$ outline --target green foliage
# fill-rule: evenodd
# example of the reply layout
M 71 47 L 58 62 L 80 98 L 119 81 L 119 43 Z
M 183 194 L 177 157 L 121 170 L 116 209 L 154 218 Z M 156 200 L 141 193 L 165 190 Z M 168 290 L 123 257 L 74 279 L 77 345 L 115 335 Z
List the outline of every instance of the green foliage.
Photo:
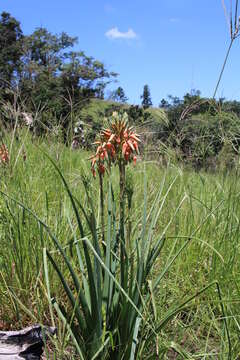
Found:
M 0 89 L 8 87 L 14 84 L 15 73 L 19 70 L 20 64 L 20 60 L 22 53 L 22 46 L 23 34 L 19 22 L 8 13 L 6 12 L 2 12 L 0 20 Z
M 136 105 L 137 106 L 131 105 L 128 110 L 128 115 L 132 122 L 136 123 L 140 121 L 141 123 L 141 120 L 143 117 L 144 112 L 142 108 L 140 106 Z
M 101 93 L 106 85 L 105 78 L 108 79 L 114 74 L 106 71 L 104 65 L 91 57 L 86 56 L 83 52 L 77 52 L 71 51 L 67 52 L 69 48 L 73 47 L 78 39 L 70 37 L 65 33 L 58 35 L 53 35 L 43 28 L 38 28 L 32 35 L 25 37 L 24 44 L 24 55 L 22 58 L 22 72 L 20 78 L 19 87 L 23 94 L 29 96 L 28 109 L 33 102 L 37 106 L 40 104 L 47 104 L 48 110 L 55 109 L 58 118 L 63 113 L 67 114 L 77 102 L 87 98 L 96 96 L 102 97 Z
M 143 92 L 142 96 L 141 94 L 142 104 L 143 108 L 146 109 L 152 106 L 152 102 L 150 92 L 150 90 L 148 85 L 144 85 Z
M 115 91 L 112 92 L 110 97 L 113 101 L 122 102 L 120 103 L 125 103 L 129 100 L 128 99 L 125 94 L 124 89 L 122 87 L 118 87 Z
M 222 98 L 220 104 L 222 108 L 222 111 L 227 112 L 231 112 L 235 114 L 239 117 L 240 117 L 240 102 L 235 100 L 231 101 L 225 100 L 225 102 Z
M 158 131 L 158 138 L 161 142 L 160 147 L 163 145 L 172 148 L 179 160 L 194 166 L 195 168 L 216 169 L 219 163 L 221 156 L 219 156 L 224 146 L 225 151 L 229 151 L 228 155 L 231 159 L 231 164 L 235 164 L 239 151 L 239 120 L 238 107 L 239 103 L 236 101 L 226 101 L 222 98 L 217 102 L 210 99 L 201 98 L 199 90 L 192 90 L 191 93 L 187 93 L 182 99 L 169 95 L 169 102 L 164 99 L 161 100 L 160 108 L 165 111 L 166 116 L 168 120 Z
M 189 119 L 185 119 L 179 124 L 177 133 L 175 135 L 172 139 L 174 146 L 178 148 L 181 152 L 184 160 L 192 162 L 193 165 L 197 167 L 214 167 L 214 163 L 217 165 L 216 158 L 225 144 L 229 144 L 228 149 L 233 156 L 238 154 L 239 150 L 240 123 L 239 119 L 236 115 L 227 113 L 220 113 L 214 116 L 206 115 L 193 116 Z M 209 159 L 212 159 L 213 163 L 209 163 Z
M 58 115 L 62 111 L 61 88 L 62 84 L 59 76 L 64 58 L 64 52 L 75 44 L 77 38 L 70 38 L 67 34 L 63 33 L 59 35 L 53 35 L 44 28 L 38 28 L 30 35 L 24 37 L 23 47 L 24 51 L 23 55 L 21 58 L 21 71 L 19 75 L 19 90 L 23 98 L 26 98 L 25 103 L 29 112 L 33 109 L 33 103 L 36 109 L 37 108 L 46 104 L 50 112 L 53 108 Z

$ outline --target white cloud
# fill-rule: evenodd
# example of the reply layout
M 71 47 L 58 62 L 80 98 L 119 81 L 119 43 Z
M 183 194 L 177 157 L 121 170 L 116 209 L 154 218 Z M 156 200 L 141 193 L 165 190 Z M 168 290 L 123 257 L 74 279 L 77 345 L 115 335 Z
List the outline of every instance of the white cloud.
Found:
M 105 36 L 111 39 L 134 39 L 138 36 L 137 35 L 133 30 L 134 29 L 129 28 L 127 32 L 123 32 L 119 31 L 117 27 L 115 27 L 109 30 L 105 33 Z

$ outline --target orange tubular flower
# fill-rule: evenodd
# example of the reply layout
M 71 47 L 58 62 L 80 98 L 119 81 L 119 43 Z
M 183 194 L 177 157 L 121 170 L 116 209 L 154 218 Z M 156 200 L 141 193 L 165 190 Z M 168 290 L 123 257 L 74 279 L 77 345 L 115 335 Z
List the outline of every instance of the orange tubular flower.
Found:
M 98 169 L 98 170 L 100 174 L 104 174 L 105 172 L 105 166 L 104 165 L 100 163 Z
M 129 137 L 134 140 L 138 142 L 140 142 L 140 139 L 139 139 L 137 134 L 131 133 Z
M 92 168 L 94 168 L 96 162 L 96 158 L 93 158 L 91 164 Z
M 133 143 L 133 145 L 137 153 L 139 153 L 138 145 L 137 141 L 134 140 Z
M 4 164 L 10 163 L 9 162 L 9 155 L 8 150 L 5 144 L 2 144 L 0 148 L 0 162 Z
M 122 146 L 122 155 L 124 156 L 128 148 L 128 144 L 125 142 Z
M 128 161 L 129 161 L 130 153 L 129 151 L 126 151 L 124 155 L 125 160 Z
M 92 168 L 91 170 L 94 178 L 96 178 L 96 172 L 95 168 Z
M 111 134 L 111 136 L 109 138 L 108 142 L 111 143 L 114 139 L 116 135 L 115 134 Z
M 135 151 L 135 149 L 132 142 L 130 141 L 132 140 L 128 140 L 127 143 L 132 150 L 133 151 Z

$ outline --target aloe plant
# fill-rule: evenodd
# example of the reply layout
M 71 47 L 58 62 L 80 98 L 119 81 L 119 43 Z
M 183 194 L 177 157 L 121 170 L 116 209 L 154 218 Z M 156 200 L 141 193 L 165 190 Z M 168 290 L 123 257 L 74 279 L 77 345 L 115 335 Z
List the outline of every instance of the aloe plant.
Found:
M 78 260 L 78 271 L 74 270 L 70 261 L 57 238 L 48 230 L 50 235 L 62 257 L 72 279 L 73 289 L 69 285 L 69 280 L 63 275 L 56 261 L 48 250 L 44 251 L 46 280 L 48 278 L 47 257 L 58 274 L 72 310 L 70 312 L 58 304 L 54 298 L 52 305 L 64 323 L 81 359 L 129 359 L 142 358 L 145 345 L 157 338 L 159 333 L 176 314 L 183 309 L 195 298 L 212 286 L 216 286 L 222 304 L 219 286 L 215 281 L 191 297 L 162 316 L 159 322 L 152 320 L 154 309 L 154 294 L 162 279 L 176 259 L 188 245 L 195 234 L 194 232 L 164 267 L 158 276 L 151 282 L 152 270 L 163 248 L 167 231 L 186 198 L 184 194 L 168 223 L 160 234 L 156 236 L 155 229 L 168 195 L 177 178 L 175 178 L 165 192 L 165 177 L 163 178 L 156 196 L 149 211 L 147 204 L 147 183 L 145 178 L 142 217 L 139 222 L 138 230 L 129 228 L 131 201 L 128 201 L 128 217 L 126 216 L 125 201 L 126 190 L 132 195 L 133 190 L 130 185 L 126 183 L 125 168 L 131 155 L 126 156 L 122 150 L 125 140 L 120 139 L 121 148 L 115 147 L 119 172 L 120 199 L 115 200 L 114 190 L 109 176 L 108 183 L 107 205 L 104 203 L 101 189 L 100 196 L 101 217 L 107 214 L 106 225 L 103 231 L 103 222 L 98 230 L 94 204 L 89 188 L 88 181 L 83 179 L 88 206 L 84 207 L 79 199 L 74 197 L 60 169 L 52 162 L 62 180 L 71 202 L 76 217 L 77 229 L 74 233 L 74 245 Z M 96 154 L 100 166 L 99 181 L 101 187 L 103 179 L 103 163 L 104 157 L 109 161 L 109 156 L 100 156 L 109 142 L 100 145 L 102 150 Z M 128 124 L 116 115 L 114 120 L 120 129 L 120 137 L 124 135 Z M 180 354 L 188 354 L 177 344 L 171 344 L 172 348 Z M 231 347 L 226 320 L 224 324 L 229 342 L 229 354 Z M 110 130 L 107 135 L 109 139 L 114 139 Z M 166 353 L 168 346 L 160 350 Z M 111 151 L 113 146 L 108 146 Z M 48 286 L 50 296 L 50 287 Z

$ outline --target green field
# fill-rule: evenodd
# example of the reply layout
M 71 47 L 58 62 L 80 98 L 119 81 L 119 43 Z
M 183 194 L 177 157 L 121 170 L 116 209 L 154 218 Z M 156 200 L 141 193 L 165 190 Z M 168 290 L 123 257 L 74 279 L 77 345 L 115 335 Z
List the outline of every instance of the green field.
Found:
M 152 215 L 159 210 L 159 217 L 152 229 L 152 238 L 156 239 L 162 236 L 165 240 L 163 248 L 149 276 L 153 283 L 159 276 L 159 282 L 148 303 L 143 306 L 143 312 L 146 323 L 141 328 L 140 347 L 150 333 L 149 326 L 154 327 L 170 312 L 192 296 L 197 295 L 166 322 L 143 349 L 139 358 L 150 359 L 162 358 L 171 359 L 239 359 L 239 332 L 240 328 L 239 311 L 240 287 L 239 261 L 240 251 L 240 188 L 238 170 L 227 173 L 210 173 L 187 171 L 171 163 L 164 167 L 155 162 L 139 161 L 135 167 L 129 165 L 128 176 L 133 185 L 132 209 L 129 215 L 134 239 L 138 238 L 138 233 L 142 232 L 142 217 L 144 210 L 144 185 L 147 190 L 146 217 L 146 229 L 151 226 Z M 27 209 L 29 209 L 48 225 L 57 238 L 80 278 L 79 266 L 75 253 L 74 243 L 77 226 L 70 199 L 59 175 L 47 155 L 55 162 L 67 180 L 72 193 L 87 211 L 89 206 L 82 180 L 82 176 L 87 182 L 89 191 L 94 200 L 93 205 L 96 211 L 97 229 L 100 229 L 99 197 L 98 181 L 91 178 L 89 159 L 90 154 L 82 150 L 73 151 L 51 139 L 32 139 L 30 134 L 21 131 L 18 138 L 8 137 L 6 141 L 10 152 L 10 165 L 1 166 L 0 231 L 0 292 L 1 296 L 0 311 L 0 329 L 21 328 L 33 323 L 54 324 L 58 327 L 58 337 L 51 342 L 47 353 L 50 358 L 78 358 L 75 348 L 57 312 L 49 305 L 48 290 L 57 302 L 64 305 L 70 311 L 67 298 L 57 274 L 49 262 L 47 279 L 43 261 L 43 249 L 47 249 L 55 260 L 65 278 L 73 286 L 66 265 L 46 231 Z M 111 180 L 117 199 L 118 191 L 118 174 L 115 168 L 111 176 Z M 108 203 L 108 175 L 105 175 L 104 202 Z M 146 294 L 151 286 L 150 281 L 146 286 Z M 24 161 L 23 152 L 27 155 Z

